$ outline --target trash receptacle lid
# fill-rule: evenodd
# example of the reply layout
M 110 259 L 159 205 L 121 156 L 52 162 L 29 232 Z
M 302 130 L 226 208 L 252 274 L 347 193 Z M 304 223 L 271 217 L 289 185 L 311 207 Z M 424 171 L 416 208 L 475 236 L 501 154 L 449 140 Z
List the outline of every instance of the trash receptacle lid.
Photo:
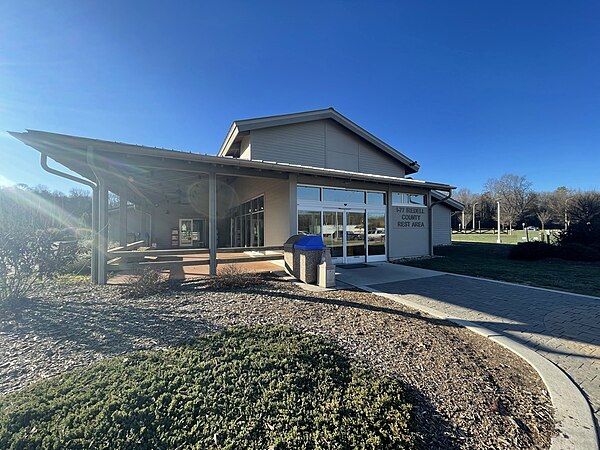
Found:
M 294 243 L 294 248 L 300 250 L 324 250 L 325 246 L 321 235 L 307 235 L 303 236 Z

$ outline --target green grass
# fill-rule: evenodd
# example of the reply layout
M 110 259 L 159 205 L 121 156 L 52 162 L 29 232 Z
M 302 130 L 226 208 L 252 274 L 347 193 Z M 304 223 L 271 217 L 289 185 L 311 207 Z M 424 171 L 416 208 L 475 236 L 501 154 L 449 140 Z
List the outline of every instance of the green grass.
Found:
M 489 232 L 485 233 L 473 232 L 464 233 L 452 233 L 452 242 L 467 242 L 490 243 L 497 243 L 497 234 Z M 503 244 L 516 244 L 520 242 L 526 242 L 526 232 L 523 230 L 513 230 L 511 234 L 505 233 L 501 233 L 501 240 Z M 530 241 L 533 241 L 535 237 L 541 240 L 541 231 L 532 231 L 528 231 Z M 560 230 L 552 230 L 553 233 L 556 233 Z
M 533 261 L 520 261 L 507 259 L 511 245 L 501 244 L 469 243 L 465 242 L 459 243 L 455 242 L 452 246 L 435 248 L 435 253 L 438 258 L 411 261 L 404 264 L 428 269 L 505 281 L 556 289 L 582 294 L 600 296 L 600 286 L 598 279 L 600 272 L 600 263 L 573 262 L 556 259 Z
M 36 384 L 18 393 L 0 397 L 0 448 L 5 449 L 126 449 L 218 448 L 223 449 L 278 449 L 413 448 L 415 439 L 409 428 L 412 407 L 405 401 L 403 387 L 397 380 L 364 369 L 342 355 L 329 343 L 313 336 L 295 333 L 284 327 L 240 327 L 201 338 L 194 344 L 164 351 L 142 352 L 112 359 Z

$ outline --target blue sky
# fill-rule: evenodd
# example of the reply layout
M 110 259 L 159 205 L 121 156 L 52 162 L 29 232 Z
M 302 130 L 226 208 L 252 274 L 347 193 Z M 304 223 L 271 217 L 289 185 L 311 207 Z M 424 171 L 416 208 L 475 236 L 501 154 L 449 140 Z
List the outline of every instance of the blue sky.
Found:
M 327 107 L 331 106 L 421 164 L 420 178 L 480 190 L 486 180 L 509 172 L 527 176 L 538 190 L 549 190 L 561 185 L 585 189 L 600 187 L 600 1 L 477 1 L 377 2 L 328 1 L 278 2 L 26 1 L 0 2 L 0 183 L 44 184 L 65 191 L 74 185 L 40 170 L 37 154 L 2 131 L 36 129 L 205 153 L 217 152 L 232 120 Z

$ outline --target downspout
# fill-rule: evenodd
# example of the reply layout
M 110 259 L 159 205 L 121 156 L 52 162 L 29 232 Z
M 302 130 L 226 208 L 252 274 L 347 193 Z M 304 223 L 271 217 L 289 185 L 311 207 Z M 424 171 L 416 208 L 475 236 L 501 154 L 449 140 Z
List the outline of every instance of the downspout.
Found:
M 433 243 L 433 219 L 432 208 L 437 204 L 442 203 L 451 198 L 452 193 L 452 189 L 450 189 L 447 196 L 439 200 L 431 202 L 432 195 L 431 197 L 431 191 L 429 191 L 429 204 L 428 208 L 429 240 L 429 252 L 430 256 L 434 256 Z
M 94 233 L 95 223 L 97 219 L 97 216 L 94 205 L 96 205 L 98 196 L 97 186 L 94 182 L 78 177 L 69 174 L 49 167 L 48 162 L 48 155 L 41 153 L 40 164 L 43 169 L 49 173 L 87 186 L 92 189 L 92 241 L 95 242 Z M 91 268 L 92 282 L 97 284 L 97 269 L 96 271 L 97 263 L 97 246 L 92 244 Z

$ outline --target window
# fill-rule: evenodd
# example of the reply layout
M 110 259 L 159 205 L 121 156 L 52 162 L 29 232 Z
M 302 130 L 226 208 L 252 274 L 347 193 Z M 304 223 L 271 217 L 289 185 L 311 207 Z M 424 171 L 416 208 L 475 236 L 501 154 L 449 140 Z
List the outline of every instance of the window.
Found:
M 320 211 L 310 211 L 298 210 L 298 233 L 302 234 L 321 235 L 321 215 Z
M 367 195 L 367 204 L 372 205 L 385 205 L 385 195 L 384 193 L 376 192 L 368 192 Z
M 364 191 L 349 190 L 329 188 L 323 188 L 323 201 L 331 202 L 346 203 L 365 203 L 365 195 Z
M 422 194 L 392 192 L 392 205 L 395 206 L 407 205 L 416 206 L 426 206 L 427 204 L 426 198 L 427 199 L 426 195 Z
M 231 242 L 233 246 L 248 247 L 259 247 L 264 246 L 264 196 L 260 196 L 231 209 Z
M 320 194 L 321 189 L 319 187 L 307 186 L 297 186 L 297 198 L 300 200 L 304 200 L 321 201 Z

